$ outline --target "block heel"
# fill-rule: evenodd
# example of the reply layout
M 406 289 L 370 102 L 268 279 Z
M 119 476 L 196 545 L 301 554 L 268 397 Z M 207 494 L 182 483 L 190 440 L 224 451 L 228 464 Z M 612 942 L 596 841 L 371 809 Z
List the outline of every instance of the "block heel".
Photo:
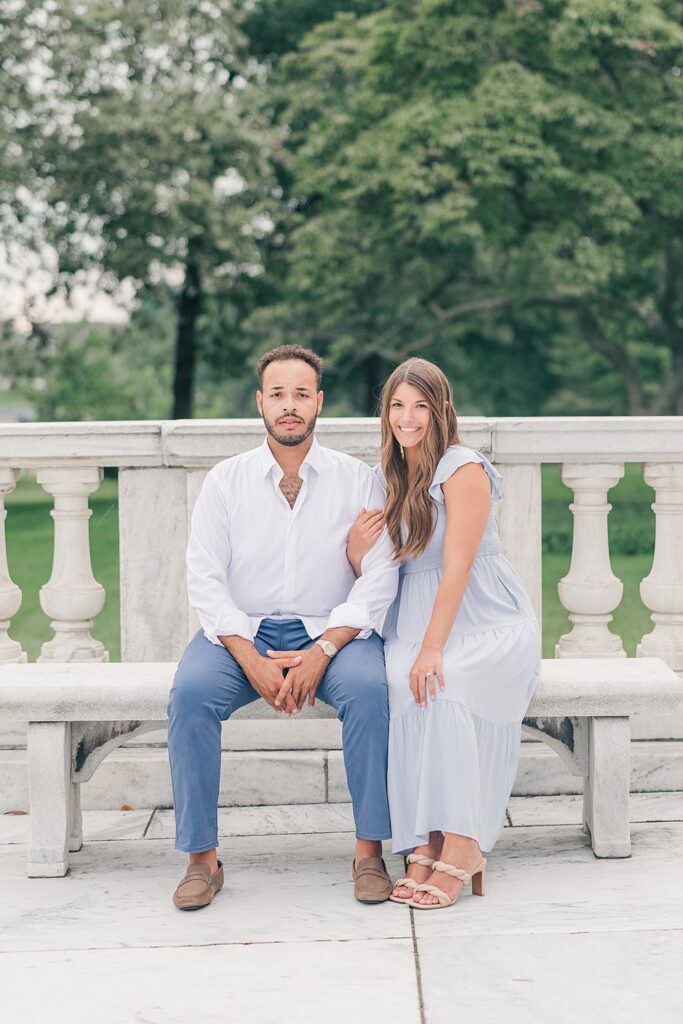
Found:
M 484 896 L 485 892 L 485 860 L 484 865 L 479 871 L 472 875 L 472 895 Z

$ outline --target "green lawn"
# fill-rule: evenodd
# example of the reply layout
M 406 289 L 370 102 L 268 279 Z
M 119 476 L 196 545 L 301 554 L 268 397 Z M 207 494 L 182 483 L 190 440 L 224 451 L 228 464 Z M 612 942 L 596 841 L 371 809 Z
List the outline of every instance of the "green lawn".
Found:
M 21 642 L 31 661 L 39 655 L 41 644 L 52 636 L 48 619 L 39 606 L 38 591 L 51 574 L 53 526 L 49 513 L 52 504 L 31 474 L 24 474 L 7 502 L 6 530 L 10 575 L 23 592 L 22 608 L 12 621 L 10 635 Z M 609 494 L 614 509 L 610 516 L 610 536 L 613 572 L 624 582 L 624 596 L 611 625 L 614 632 L 621 634 L 627 654 L 632 657 L 642 635 L 652 629 L 651 617 L 639 598 L 639 581 L 650 572 L 654 539 L 654 516 L 649 507 L 655 493 L 643 482 L 638 465 L 630 465 L 624 478 Z M 543 656 L 553 657 L 556 640 L 570 629 L 570 623 L 557 595 L 557 582 L 568 572 L 571 550 L 571 513 L 567 507 L 572 495 L 562 483 L 557 466 L 545 466 L 543 473 Z M 94 577 L 107 589 L 106 606 L 94 622 L 93 635 L 109 649 L 111 660 L 119 660 L 118 500 L 116 479 L 106 478 L 91 500 L 90 537 Z
M 624 589 L 622 601 L 613 614 L 610 630 L 621 637 L 628 657 L 635 656 L 636 646 L 644 634 L 651 631 L 653 627 L 649 612 L 642 604 L 639 594 L 639 582 L 650 572 L 652 558 L 644 555 L 614 555 L 611 560 L 613 573 L 623 582 Z M 557 592 L 557 583 L 568 572 L 570 556 L 543 554 L 543 657 L 554 657 L 556 644 L 562 634 L 570 632 L 571 626 L 567 613 L 561 604 Z

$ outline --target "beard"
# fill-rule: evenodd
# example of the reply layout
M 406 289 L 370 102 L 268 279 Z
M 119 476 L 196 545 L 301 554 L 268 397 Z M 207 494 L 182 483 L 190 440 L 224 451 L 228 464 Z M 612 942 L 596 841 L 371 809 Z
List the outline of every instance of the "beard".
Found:
M 262 414 L 263 421 L 268 434 L 278 443 L 284 446 L 293 447 L 300 445 L 313 433 L 317 420 L 317 413 L 309 422 L 301 421 L 301 431 L 294 434 L 284 434 L 278 430 L 277 424 L 270 421 Z M 284 418 L 293 418 L 291 417 L 281 417 Z

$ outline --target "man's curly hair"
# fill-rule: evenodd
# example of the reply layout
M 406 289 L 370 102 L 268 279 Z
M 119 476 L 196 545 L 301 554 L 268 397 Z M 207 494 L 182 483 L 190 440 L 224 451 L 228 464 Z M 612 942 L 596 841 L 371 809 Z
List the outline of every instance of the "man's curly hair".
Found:
M 297 344 L 286 344 L 278 347 L 267 352 L 261 356 L 257 364 L 257 371 L 261 388 L 263 384 L 263 374 L 268 365 L 275 361 L 298 359 L 307 363 L 316 371 L 317 381 L 317 390 L 320 390 L 323 370 L 323 360 L 314 351 Z

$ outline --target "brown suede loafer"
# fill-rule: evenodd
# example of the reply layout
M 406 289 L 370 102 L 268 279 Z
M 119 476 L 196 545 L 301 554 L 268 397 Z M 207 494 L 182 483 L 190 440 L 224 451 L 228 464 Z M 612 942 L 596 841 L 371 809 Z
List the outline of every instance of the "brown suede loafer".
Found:
M 173 897 L 174 906 L 182 910 L 192 910 L 199 909 L 211 903 L 215 894 L 222 888 L 224 881 L 223 865 L 219 859 L 217 870 L 212 874 L 209 864 L 198 862 L 189 864 L 185 875 L 175 890 Z
M 354 885 L 354 896 L 358 901 L 371 904 L 380 903 L 388 900 L 394 887 L 389 876 L 383 858 L 370 857 L 360 860 L 357 865 L 354 859 L 352 870 Z

